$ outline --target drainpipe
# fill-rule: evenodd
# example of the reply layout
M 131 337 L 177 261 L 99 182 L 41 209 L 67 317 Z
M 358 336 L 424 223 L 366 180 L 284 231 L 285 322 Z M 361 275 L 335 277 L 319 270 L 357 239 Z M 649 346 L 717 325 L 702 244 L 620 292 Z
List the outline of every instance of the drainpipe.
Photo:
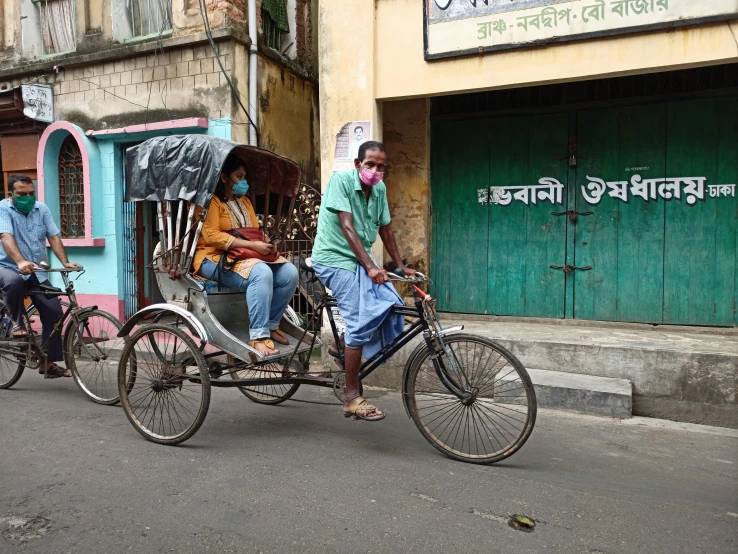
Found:
M 257 95 L 257 54 L 258 50 L 257 43 L 257 25 L 256 0 L 248 0 L 248 32 L 250 41 L 249 60 L 249 75 L 248 92 L 249 114 L 252 124 L 249 125 L 249 144 L 253 146 L 258 146 L 257 132 L 254 126 L 258 124 Z

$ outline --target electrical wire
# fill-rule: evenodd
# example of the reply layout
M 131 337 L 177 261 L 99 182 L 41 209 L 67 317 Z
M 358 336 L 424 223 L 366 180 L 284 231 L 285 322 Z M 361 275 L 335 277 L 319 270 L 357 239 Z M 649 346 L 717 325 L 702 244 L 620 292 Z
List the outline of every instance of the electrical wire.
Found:
M 248 120 L 249 124 L 253 127 L 258 141 L 259 139 L 259 132 L 257 127 L 251 118 L 248 111 L 241 100 L 240 94 L 233 84 L 223 65 L 215 43 L 212 37 L 212 32 L 210 26 L 209 18 L 207 14 L 207 8 L 205 4 L 205 0 L 199 0 L 199 5 L 205 28 L 205 32 L 222 73 Z

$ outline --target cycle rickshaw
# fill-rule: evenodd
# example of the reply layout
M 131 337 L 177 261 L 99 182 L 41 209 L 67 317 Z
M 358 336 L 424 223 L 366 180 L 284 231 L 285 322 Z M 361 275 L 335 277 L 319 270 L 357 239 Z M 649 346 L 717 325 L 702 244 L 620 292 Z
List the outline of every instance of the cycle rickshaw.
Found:
M 277 355 L 265 357 L 249 346 L 249 321 L 245 295 L 194 275 L 190 270 L 205 215 L 226 157 L 231 154 L 242 159 L 250 185 L 249 195 L 267 237 L 288 239 L 295 214 L 301 174 L 298 164 L 265 150 L 201 135 L 152 138 L 129 150 L 126 159 L 128 187 L 125 200 L 156 202 L 160 240 L 151 267 L 165 302 L 149 306 L 132 315 L 118 335 L 127 340 L 119 364 L 118 387 L 122 406 L 130 422 L 146 439 L 163 444 L 176 445 L 195 435 L 209 409 L 211 387 L 238 387 L 251 401 L 276 405 L 292 397 L 302 384 L 330 388 L 341 398 L 343 375 L 340 369 L 327 370 L 310 358 L 314 350 L 322 346 L 317 332 L 313 332 L 325 313 L 337 346 L 341 368 L 343 363 L 336 302 L 317 282 L 308 259 L 291 257 L 302 269 L 301 289 L 308 291 L 316 311 L 306 326 L 288 310 L 279 326 L 291 343 Z M 431 298 L 420 288 L 427 279 L 421 274 L 412 279 L 390 273 L 392 280 L 406 282 L 415 297 L 413 306 L 397 306 L 394 311 L 410 321 L 403 334 L 362 365 L 362 380 L 414 338 L 423 335 L 405 364 L 402 380 L 402 397 L 406 412 L 429 443 L 448 456 L 466 462 L 493 463 L 509 457 L 523 445 L 532 432 L 536 415 L 536 397 L 526 370 L 512 354 L 485 338 L 462 333 L 463 327 L 442 329 Z

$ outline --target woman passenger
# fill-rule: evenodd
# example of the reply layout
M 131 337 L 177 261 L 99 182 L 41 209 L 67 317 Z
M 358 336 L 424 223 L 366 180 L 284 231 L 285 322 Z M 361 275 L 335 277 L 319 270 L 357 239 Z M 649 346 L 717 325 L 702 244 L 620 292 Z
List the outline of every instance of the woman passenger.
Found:
M 239 239 L 227 232 L 233 229 L 259 226 L 252 204 L 246 196 L 248 185 L 246 181 L 246 171 L 242 161 L 231 154 L 225 161 L 203 227 L 195 255 L 194 269 L 202 277 L 219 281 L 224 286 L 243 291 L 246 295 L 250 321 L 250 345 L 263 355 L 279 354 L 279 350 L 275 349 L 274 342 L 285 345 L 290 344 L 278 327 L 283 314 L 296 289 L 298 281 L 298 272 L 295 266 L 283 257 L 279 257 L 275 263 L 267 263 L 255 258 L 234 261 L 232 266 L 219 272 L 217 267 L 222 255 L 235 248 L 247 248 L 264 255 L 272 254 L 277 250 L 273 244 Z

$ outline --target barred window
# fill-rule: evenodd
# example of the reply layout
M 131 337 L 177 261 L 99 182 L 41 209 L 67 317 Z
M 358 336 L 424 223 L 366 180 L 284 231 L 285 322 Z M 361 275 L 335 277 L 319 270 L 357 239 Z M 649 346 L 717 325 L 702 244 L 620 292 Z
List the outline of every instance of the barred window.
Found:
M 80 149 L 74 137 L 68 136 L 62 144 L 59 156 L 59 197 L 61 238 L 85 238 L 84 186 L 82 156 Z
M 287 11 L 287 0 L 262 0 L 262 32 L 265 45 L 278 51 L 281 51 L 282 35 L 289 32 L 289 25 Z
M 44 54 L 54 54 L 74 51 L 76 47 L 75 28 L 75 9 L 73 0 L 33 0 L 39 12 Z

